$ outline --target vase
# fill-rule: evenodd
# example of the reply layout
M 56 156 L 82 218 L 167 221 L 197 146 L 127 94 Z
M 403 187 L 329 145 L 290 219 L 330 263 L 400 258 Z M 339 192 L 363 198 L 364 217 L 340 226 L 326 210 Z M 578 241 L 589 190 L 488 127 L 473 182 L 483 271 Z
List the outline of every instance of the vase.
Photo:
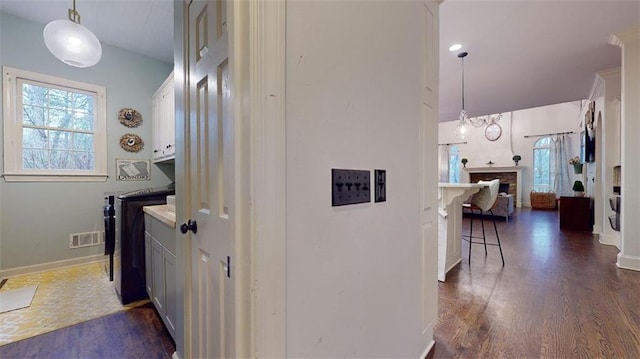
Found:
M 582 174 L 582 172 L 583 164 L 575 164 L 573 165 L 574 169 L 574 173 L 577 174 Z
M 583 197 L 585 196 L 585 192 L 583 191 L 574 191 L 574 197 Z

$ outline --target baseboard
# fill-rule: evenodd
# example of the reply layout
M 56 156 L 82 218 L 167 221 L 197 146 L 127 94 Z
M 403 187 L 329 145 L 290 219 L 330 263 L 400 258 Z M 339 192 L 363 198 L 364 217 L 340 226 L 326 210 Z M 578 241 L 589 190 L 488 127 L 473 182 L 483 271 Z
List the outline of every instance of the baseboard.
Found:
M 623 269 L 627 269 L 636 271 L 640 271 L 640 257 L 634 256 L 624 255 L 620 252 L 617 257 L 617 261 L 616 266 Z
M 620 239 L 619 235 L 613 235 L 602 233 L 599 236 L 599 243 L 605 245 L 610 245 L 615 246 L 620 249 Z
M 428 344 L 426 348 L 420 357 L 420 359 L 425 359 L 434 347 L 435 345 L 435 341 L 432 339 Z
M 95 262 L 104 261 L 104 254 L 98 254 L 89 256 L 51 262 L 40 264 L 19 267 L 2 270 L 0 270 L 0 278 L 7 278 L 19 275 L 27 274 L 66 267 Z

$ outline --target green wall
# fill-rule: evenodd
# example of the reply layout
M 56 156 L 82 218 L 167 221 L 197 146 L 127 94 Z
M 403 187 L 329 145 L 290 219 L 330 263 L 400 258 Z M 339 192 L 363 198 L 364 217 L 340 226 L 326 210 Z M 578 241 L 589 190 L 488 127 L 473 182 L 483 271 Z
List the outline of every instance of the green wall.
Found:
M 173 65 L 104 44 L 102 60 L 94 67 L 83 69 L 67 66 L 51 55 L 46 48 L 42 36 L 43 25 L 5 14 L 0 12 L 0 64 L 46 74 L 104 86 L 107 90 L 108 181 L 104 182 L 32 183 L 21 183 L 0 181 L 0 270 L 69 259 L 103 253 L 104 249 L 100 246 L 69 249 L 69 233 L 103 230 L 102 209 L 104 192 L 125 191 L 166 185 L 173 181 L 173 165 L 151 166 L 152 181 L 115 181 L 115 158 L 138 159 L 152 159 L 151 119 L 152 95 L 171 72 Z M 130 107 L 139 110 L 143 117 L 143 124 L 137 128 L 131 129 L 120 124 L 117 118 L 118 111 L 124 107 Z M 146 145 L 141 152 L 133 154 L 122 150 L 119 145 L 119 138 L 128 131 L 142 137 Z M 1 144 L 4 136 L 0 136 Z M 3 152 L 3 143 L 0 148 Z

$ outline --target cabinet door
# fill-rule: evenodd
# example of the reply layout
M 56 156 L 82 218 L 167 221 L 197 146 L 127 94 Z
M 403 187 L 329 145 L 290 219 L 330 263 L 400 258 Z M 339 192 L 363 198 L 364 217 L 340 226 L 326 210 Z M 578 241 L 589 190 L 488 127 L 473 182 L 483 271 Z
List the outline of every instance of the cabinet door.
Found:
M 164 248 L 153 236 L 151 239 L 152 245 L 152 249 L 153 293 L 153 301 L 159 313 L 163 316 L 166 310 L 165 307 L 165 299 L 164 276 L 164 262 L 163 258 L 164 254 Z
M 164 158 L 175 158 L 175 98 L 173 82 L 171 81 L 166 86 L 163 96 L 162 108 L 163 116 L 163 129 L 165 148 Z M 172 74 L 169 79 L 173 79 Z
M 166 297 L 165 308 L 165 315 L 164 320 L 167 327 L 172 336 L 175 338 L 175 327 L 177 310 L 176 301 L 176 271 L 175 262 L 176 256 L 164 247 L 164 258 L 165 288 Z
M 153 299 L 153 284 L 152 251 L 153 251 L 152 246 L 152 238 L 150 234 L 145 231 L 145 265 L 145 285 L 146 291 L 150 299 Z
M 175 158 L 175 96 L 173 80 L 173 74 L 172 72 L 156 92 L 153 97 L 152 117 L 153 141 L 153 157 L 156 162 Z

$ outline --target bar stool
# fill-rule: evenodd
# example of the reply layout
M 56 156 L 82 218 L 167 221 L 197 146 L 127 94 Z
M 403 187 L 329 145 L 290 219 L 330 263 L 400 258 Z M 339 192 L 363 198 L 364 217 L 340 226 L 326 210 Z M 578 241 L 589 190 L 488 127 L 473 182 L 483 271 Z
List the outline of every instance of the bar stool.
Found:
M 488 184 L 488 186 L 484 187 L 477 193 L 472 196 L 470 202 L 463 204 L 463 209 L 469 209 L 471 212 L 471 221 L 469 235 L 462 235 L 463 239 L 469 242 L 469 255 L 468 262 L 470 265 L 471 255 L 471 244 L 484 244 L 485 256 L 487 255 L 487 245 L 493 245 L 499 247 L 501 257 L 503 266 L 504 266 L 504 259 L 494 215 L 492 209 L 495 206 L 499 190 L 499 178 L 491 181 L 479 181 L 478 184 Z M 484 225 L 484 218 L 485 212 L 489 212 L 493 221 L 494 230 L 496 235 L 497 243 L 487 243 Z M 477 236 L 473 236 L 473 215 L 477 209 L 480 216 L 482 231 L 482 237 Z M 483 242 L 473 241 L 474 237 L 476 239 L 483 239 Z

